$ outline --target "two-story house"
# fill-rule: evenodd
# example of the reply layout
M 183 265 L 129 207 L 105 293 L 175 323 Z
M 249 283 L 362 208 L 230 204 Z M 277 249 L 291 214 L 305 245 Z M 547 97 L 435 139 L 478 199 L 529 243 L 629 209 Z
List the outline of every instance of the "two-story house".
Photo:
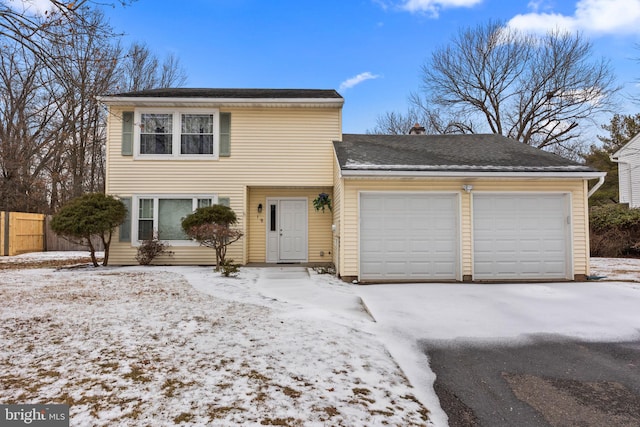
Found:
M 129 206 L 130 218 L 120 228 L 118 241 L 112 244 L 110 261 L 114 264 L 134 264 L 139 241 L 154 235 L 171 244 L 172 256 L 159 258 L 158 263 L 198 265 L 215 263 L 214 252 L 188 239 L 180 229 L 180 219 L 201 205 L 226 204 L 236 212 L 244 237 L 229 248 L 228 257 L 240 263 L 335 263 L 339 275 L 346 280 L 372 281 L 475 280 L 583 280 L 589 273 L 587 181 L 603 177 L 603 173 L 497 135 L 423 135 L 421 131 L 406 135 L 342 135 L 341 117 L 344 99 L 334 90 L 242 89 L 159 89 L 101 97 L 109 109 L 106 192 L 119 197 Z M 314 210 L 313 201 L 323 192 L 332 199 L 333 210 Z

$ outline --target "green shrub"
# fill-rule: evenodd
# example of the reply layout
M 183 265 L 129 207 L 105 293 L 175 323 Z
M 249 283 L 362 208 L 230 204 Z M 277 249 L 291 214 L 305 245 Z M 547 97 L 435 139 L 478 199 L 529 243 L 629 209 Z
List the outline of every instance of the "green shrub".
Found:
M 104 247 L 104 266 L 108 265 L 110 243 L 114 229 L 124 222 L 127 212 L 125 205 L 119 200 L 111 196 L 100 193 L 89 193 L 72 200 L 62 207 L 53 217 L 50 226 L 55 233 L 73 241 L 80 241 L 89 247 L 93 265 L 98 266 L 94 247 L 91 241 L 91 236 L 97 236 L 102 240 Z
M 242 237 L 243 233 L 239 230 L 230 228 L 237 223 L 236 215 L 232 209 L 223 205 L 213 205 L 208 207 L 199 208 L 194 212 L 183 219 L 181 224 L 184 232 L 191 238 L 197 241 L 203 246 L 211 248 L 215 250 L 216 258 L 216 271 L 219 271 L 225 264 L 226 251 L 228 246 Z
M 640 228 L 640 209 L 633 209 L 629 208 L 625 205 L 619 204 L 607 204 L 593 207 L 590 212 L 590 225 L 593 230 L 600 231 L 613 228 L 630 230 L 634 228 Z
M 640 256 L 640 209 L 630 209 L 626 205 L 616 204 L 608 204 L 591 208 L 589 217 L 590 219 L 590 236 L 591 256 L 607 257 Z
M 236 264 L 233 259 L 222 261 L 218 269 L 224 277 L 236 277 L 239 272 L 240 268 L 240 264 Z

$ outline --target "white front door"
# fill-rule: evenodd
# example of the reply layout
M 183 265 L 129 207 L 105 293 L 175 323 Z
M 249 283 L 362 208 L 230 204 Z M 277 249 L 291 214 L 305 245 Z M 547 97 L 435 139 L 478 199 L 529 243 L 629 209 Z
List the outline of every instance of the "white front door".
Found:
M 275 199 L 269 198 L 267 202 L 268 209 L 267 214 L 267 262 L 307 262 L 307 199 L 294 198 L 288 199 Z

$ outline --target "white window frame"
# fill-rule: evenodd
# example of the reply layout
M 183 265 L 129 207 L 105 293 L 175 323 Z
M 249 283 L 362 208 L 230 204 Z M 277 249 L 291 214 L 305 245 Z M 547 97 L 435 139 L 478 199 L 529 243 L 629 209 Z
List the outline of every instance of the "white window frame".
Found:
M 153 227 L 154 233 L 158 231 L 159 211 L 159 199 L 192 199 L 192 211 L 195 211 L 198 206 L 198 199 L 212 199 L 212 205 L 218 203 L 218 194 L 144 194 L 134 196 L 132 202 L 132 234 L 131 238 L 133 246 L 140 246 L 142 241 L 138 239 L 139 225 L 139 216 L 140 200 L 145 199 L 153 199 Z M 160 240 L 169 242 L 173 246 L 199 246 L 199 243 L 191 239 L 185 240 Z
M 219 109 L 187 109 L 165 108 L 140 108 L 134 110 L 134 139 L 133 143 L 134 155 L 134 159 L 139 160 L 174 160 L 178 159 L 185 160 L 217 160 L 219 157 L 220 133 L 220 116 Z M 213 115 L 213 154 L 180 154 L 181 144 L 182 120 L 182 114 L 206 114 Z M 141 114 L 172 114 L 172 154 L 140 154 L 141 126 Z

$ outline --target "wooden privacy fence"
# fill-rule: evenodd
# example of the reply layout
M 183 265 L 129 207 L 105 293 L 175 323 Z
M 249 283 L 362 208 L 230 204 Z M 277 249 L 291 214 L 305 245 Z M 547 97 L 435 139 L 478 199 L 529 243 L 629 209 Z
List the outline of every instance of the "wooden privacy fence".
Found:
M 11 256 L 31 252 L 39 252 L 45 250 L 44 239 L 44 230 L 45 216 L 42 214 L 15 212 L 0 212 L 0 255 L 3 256 L 7 255 Z
M 57 235 L 50 229 L 50 223 L 53 215 L 47 215 L 45 219 L 46 224 L 45 229 L 45 245 L 47 251 L 89 251 L 88 246 L 72 242 Z M 102 251 L 105 249 L 101 239 L 95 237 L 91 239 L 96 251 Z
M 0 256 L 12 256 L 31 252 L 54 251 L 88 251 L 88 246 L 71 242 L 55 234 L 49 226 L 52 216 L 40 214 L 17 212 L 9 212 L 9 215 L 4 211 L 0 213 Z M 94 246 L 97 251 L 103 251 L 104 249 L 102 242 L 99 238 L 92 239 Z

